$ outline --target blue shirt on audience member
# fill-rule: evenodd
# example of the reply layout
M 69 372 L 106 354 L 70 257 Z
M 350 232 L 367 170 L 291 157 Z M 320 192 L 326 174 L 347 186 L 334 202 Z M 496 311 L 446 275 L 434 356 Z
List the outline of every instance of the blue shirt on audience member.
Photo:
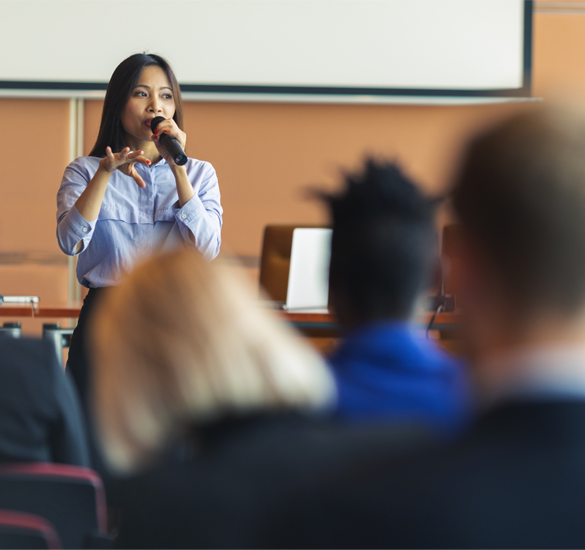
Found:
M 462 365 L 442 351 L 407 322 L 390 321 L 371 323 L 349 332 L 330 359 L 338 390 L 337 415 L 348 419 L 363 420 L 384 420 L 413 421 L 446 434 L 455 432 L 463 427 L 470 413 L 469 387 Z
M 163 159 L 150 167 L 138 163 L 134 165 L 146 184 L 146 188 L 140 188 L 132 178 L 117 170 L 111 174 L 98 218 L 90 222 L 85 220 L 75 207 L 75 203 L 95 174 L 101 159 L 96 157 L 79 157 L 66 168 L 57 197 L 57 235 L 60 248 L 68 255 L 79 255 L 77 274 L 79 283 L 87 287 L 102 287 L 116 284 L 123 273 L 131 270 L 139 259 L 155 250 L 165 250 L 183 243 L 195 247 L 209 260 L 215 258 L 219 252 L 221 241 L 222 211 L 218 181 L 214 168 L 210 163 L 189 158 L 185 167 L 196 194 L 181 207 L 178 200 L 175 178 L 167 162 Z M 79 242 L 83 243 L 81 250 L 76 249 Z

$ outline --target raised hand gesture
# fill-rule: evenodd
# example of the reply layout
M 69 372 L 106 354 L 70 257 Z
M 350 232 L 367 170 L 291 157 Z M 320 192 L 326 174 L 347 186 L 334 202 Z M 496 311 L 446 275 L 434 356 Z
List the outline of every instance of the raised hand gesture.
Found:
M 134 167 L 137 162 L 149 166 L 152 162 L 143 156 L 144 151 L 140 150 L 136 151 L 131 151 L 129 146 L 125 148 L 119 153 L 113 153 L 109 145 L 106 149 L 106 156 L 100 162 L 100 166 L 106 171 L 111 173 L 117 170 L 133 178 L 139 187 L 145 188 L 146 184 Z

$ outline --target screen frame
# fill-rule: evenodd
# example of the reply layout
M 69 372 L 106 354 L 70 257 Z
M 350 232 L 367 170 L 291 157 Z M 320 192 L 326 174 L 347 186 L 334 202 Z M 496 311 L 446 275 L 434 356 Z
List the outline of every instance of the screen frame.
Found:
M 442 89 L 312 86 L 245 85 L 203 84 L 179 84 L 184 100 L 221 101 L 265 101 L 308 102 L 393 103 L 408 103 L 409 99 L 416 103 L 432 102 L 449 103 L 460 100 L 464 103 L 512 101 L 530 100 L 532 92 L 532 53 L 534 0 L 524 0 L 523 70 L 521 88 L 477 89 Z M 0 80 L 0 97 L 67 97 L 104 98 L 108 82 L 80 82 Z

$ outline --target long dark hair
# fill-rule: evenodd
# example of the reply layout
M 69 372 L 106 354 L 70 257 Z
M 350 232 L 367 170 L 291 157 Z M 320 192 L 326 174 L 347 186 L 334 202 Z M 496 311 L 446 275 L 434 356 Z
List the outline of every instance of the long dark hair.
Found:
M 115 70 L 109 82 L 103 108 L 99 132 L 96 142 L 89 156 L 106 157 L 106 147 L 110 146 L 113 152 L 120 152 L 126 145 L 125 132 L 121 123 L 120 115 L 139 79 L 144 67 L 155 65 L 160 67 L 165 73 L 170 83 L 175 104 L 175 113 L 173 118 L 178 126 L 182 129 L 183 123 L 182 103 L 180 89 L 173 71 L 167 61 L 163 58 L 154 54 L 139 53 L 131 56 L 121 62 Z

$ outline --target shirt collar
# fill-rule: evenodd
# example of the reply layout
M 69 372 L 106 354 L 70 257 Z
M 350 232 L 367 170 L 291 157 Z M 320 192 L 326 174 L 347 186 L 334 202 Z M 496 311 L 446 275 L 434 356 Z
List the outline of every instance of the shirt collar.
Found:
M 139 171 L 140 170 L 148 171 L 156 167 L 161 166 L 168 165 L 167 161 L 163 158 L 161 158 L 161 160 L 155 164 L 149 165 L 149 166 L 139 163 L 135 163 L 135 168 L 139 167 Z

